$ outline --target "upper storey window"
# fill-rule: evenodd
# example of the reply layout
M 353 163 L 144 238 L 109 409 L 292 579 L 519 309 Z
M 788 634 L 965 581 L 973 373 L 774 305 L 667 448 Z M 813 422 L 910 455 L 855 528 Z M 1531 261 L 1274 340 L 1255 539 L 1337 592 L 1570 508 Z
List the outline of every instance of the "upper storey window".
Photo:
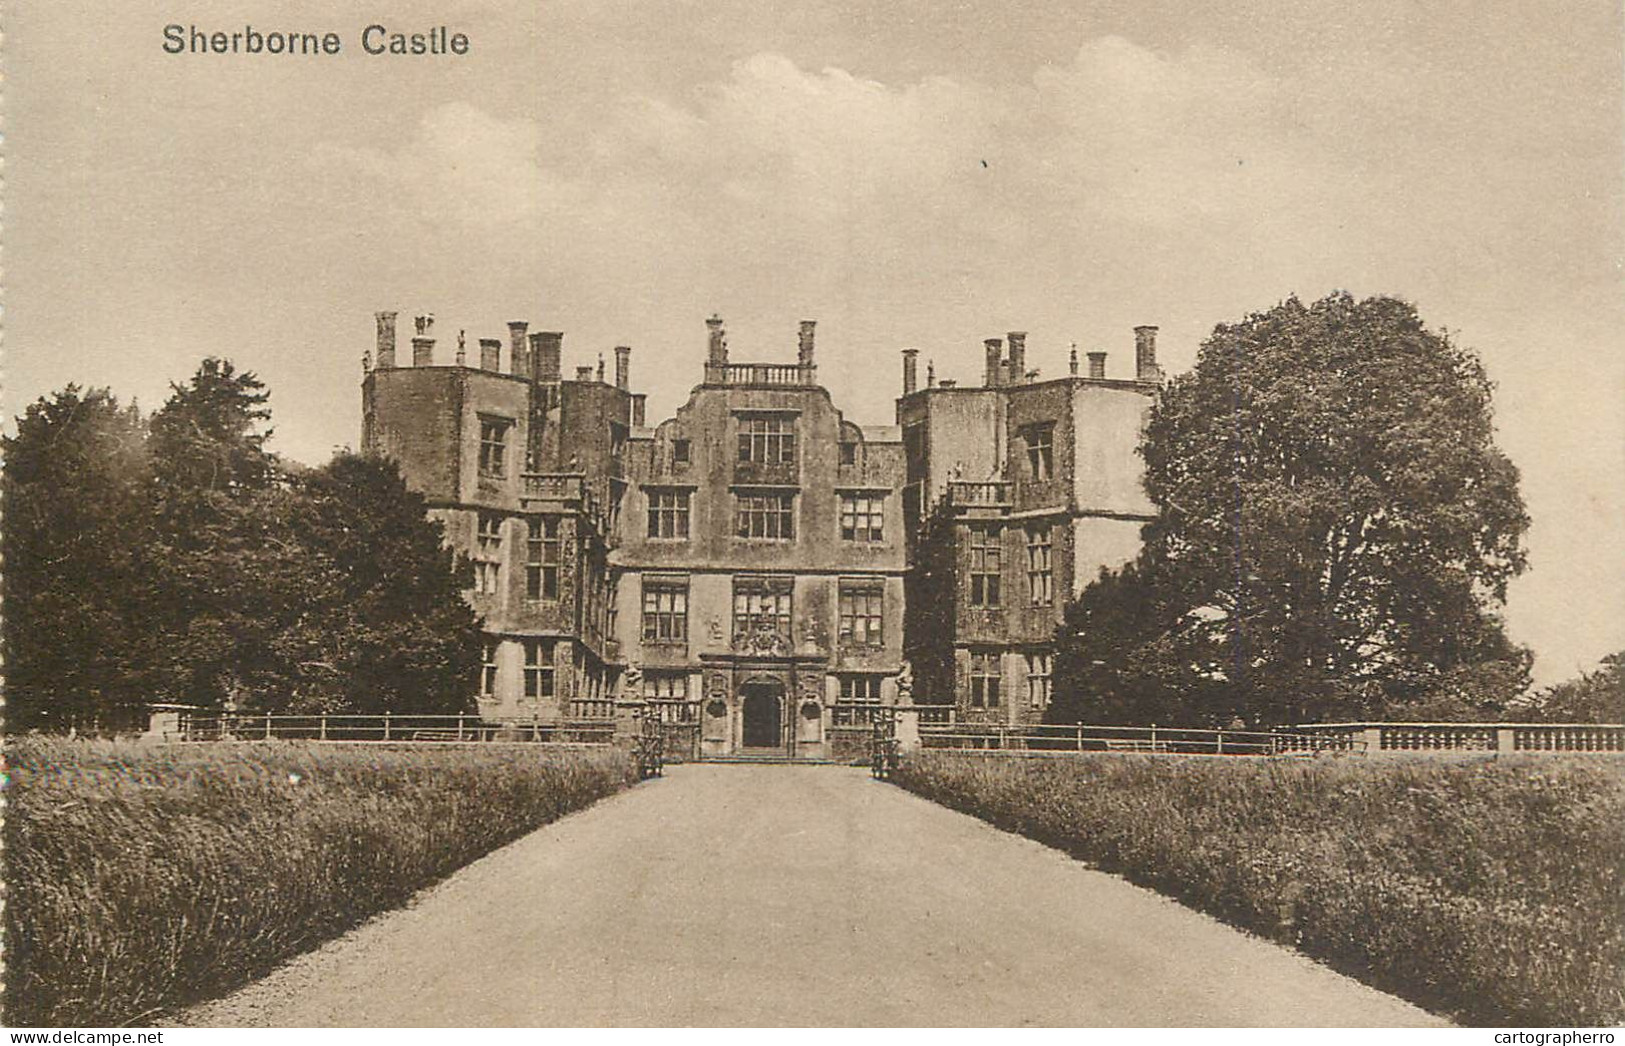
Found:
M 746 415 L 739 418 L 738 461 L 742 463 L 767 464 L 793 464 L 795 460 L 795 418 L 781 415 Z
M 513 425 L 511 420 L 481 415 L 478 472 L 483 477 L 503 479 L 507 474 L 510 435 Z
M 884 496 L 879 494 L 861 493 L 842 493 L 840 497 L 840 527 L 843 540 L 862 542 L 879 542 L 883 540 L 883 514 Z
M 973 606 L 996 607 L 1000 605 L 1000 587 L 1002 572 L 1002 556 L 1001 533 L 995 524 L 971 524 L 969 528 L 970 562 L 970 602 Z
M 648 522 L 647 533 L 650 538 L 686 540 L 689 536 L 690 494 L 689 490 L 674 490 L 652 489 L 647 492 L 648 504 Z
M 673 440 L 671 444 L 672 452 L 672 460 L 674 464 L 683 465 L 689 464 L 691 460 L 691 441 L 687 438 L 679 438 Z
M 1037 481 L 1048 481 L 1054 476 L 1054 423 L 1045 423 L 1025 427 L 1022 431 L 1023 438 L 1026 445 L 1030 479 Z
M 738 537 L 789 541 L 794 538 L 794 494 L 786 492 L 736 493 L 736 532 Z

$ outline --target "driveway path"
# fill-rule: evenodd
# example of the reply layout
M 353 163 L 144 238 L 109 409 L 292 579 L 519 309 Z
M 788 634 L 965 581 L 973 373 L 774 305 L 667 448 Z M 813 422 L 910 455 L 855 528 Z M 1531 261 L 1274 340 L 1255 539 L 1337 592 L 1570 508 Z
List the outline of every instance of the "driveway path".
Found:
M 847 768 L 704 765 L 672 767 L 667 775 L 553 824 L 469 866 L 398 912 L 383 916 L 226 999 L 187 1012 L 185 1023 L 208 1025 L 335 1026 L 731 1025 L 1380 1026 L 1441 1023 L 1415 1008 L 1032 842 L 1009 835 Z

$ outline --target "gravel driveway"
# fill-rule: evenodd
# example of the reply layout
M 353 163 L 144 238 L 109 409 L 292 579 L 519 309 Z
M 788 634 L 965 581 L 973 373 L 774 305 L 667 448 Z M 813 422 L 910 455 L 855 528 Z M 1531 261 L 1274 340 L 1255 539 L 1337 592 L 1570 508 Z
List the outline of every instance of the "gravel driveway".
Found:
M 1266 941 L 1249 936 L 1058 853 L 910 795 L 851 768 L 700 765 L 668 768 L 669 774 L 553 824 L 469 866 L 401 910 L 387 914 L 233 995 L 181 1014 L 182 1023 L 210 1026 L 993 1025 L 1100 1026 L 1411 1026 L 1444 1022 Z

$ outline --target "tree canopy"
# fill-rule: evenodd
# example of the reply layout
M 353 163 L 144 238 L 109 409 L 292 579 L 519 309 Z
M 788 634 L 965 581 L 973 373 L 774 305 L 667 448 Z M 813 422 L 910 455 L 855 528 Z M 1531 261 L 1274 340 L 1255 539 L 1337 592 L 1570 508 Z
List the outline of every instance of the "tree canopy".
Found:
M 29 406 L 18 422 L 16 435 L 2 439 L 5 461 L 3 480 L 4 634 L 8 725 L 13 729 L 83 729 L 103 718 L 128 718 L 142 705 L 142 680 L 123 670 L 146 642 L 139 617 L 130 613 L 129 593 L 141 584 L 141 547 L 149 531 L 143 497 L 149 474 L 144 424 L 135 408 L 122 407 L 108 390 L 70 386 Z
M 147 422 L 103 389 L 84 393 L 72 386 L 30 406 L 4 445 L 5 658 L 8 677 L 8 720 L 15 729 L 117 729 L 140 723 L 145 706 L 158 701 L 255 711 L 450 712 L 472 710 L 479 662 L 479 622 L 461 596 L 466 574 L 393 464 L 343 453 L 318 470 L 285 463 L 268 451 L 269 394 L 257 377 L 208 358 Z
M 1128 702 L 1194 721 L 1280 722 L 1317 717 L 1389 714 L 1453 687 L 1472 705 L 1505 700 L 1527 685 L 1528 654 L 1507 641 L 1497 614 L 1509 580 L 1526 567 L 1522 538 L 1528 525 L 1515 467 L 1494 444 L 1490 384 L 1476 356 L 1425 325 L 1411 304 L 1335 293 L 1308 306 L 1295 298 L 1236 323 L 1219 325 L 1201 346 L 1195 369 L 1170 381 L 1152 408 L 1142 443 L 1146 489 L 1159 510 L 1133 567 L 1095 582 L 1068 611 L 1057 667 L 1058 718 L 1109 713 Z
M 1603 657 L 1600 668 L 1545 689 L 1536 695 L 1533 711 L 1535 717 L 1551 722 L 1584 722 L 1625 723 L 1625 650 Z

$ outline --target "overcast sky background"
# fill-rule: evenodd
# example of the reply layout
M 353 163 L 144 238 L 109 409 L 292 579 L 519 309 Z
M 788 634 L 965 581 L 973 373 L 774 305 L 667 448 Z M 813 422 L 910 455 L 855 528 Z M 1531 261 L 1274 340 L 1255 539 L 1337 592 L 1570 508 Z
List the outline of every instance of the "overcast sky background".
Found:
M 372 16 L 296 2 L 190 4 L 201 28 L 339 30 L 347 53 L 327 58 L 165 55 L 161 29 L 188 5 L 29 0 L 7 12 L 4 415 L 71 381 L 104 386 L 151 409 L 208 354 L 225 355 L 270 384 L 279 452 L 312 464 L 360 438 L 359 382 L 377 308 L 434 312 L 446 364 L 457 334 L 505 338 L 505 320 L 565 331 L 566 368 L 632 344 L 634 386 L 650 393 L 650 420 L 666 416 L 700 377 L 707 314 L 723 314 L 735 359 L 792 359 L 798 319 L 818 319 L 820 374 L 851 419 L 891 423 L 902 346 L 919 346 L 942 377 L 979 382 L 981 338 L 1028 329 L 1030 366 L 1064 374 L 1068 345 L 1110 351 L 1109 374 L 1129 374 L 1134 323 L 1160 323 L 1164 367 L 1185 370 L 1211 327 L 1297 295 L 1396 293 L 1481 354 L 1498 386 L 1499 440 L 1522 470 L 1533 569 L 1513 585 L 1507 614 L 1514 638 L 1536 648 L 1538 681 L 1561 680 L 1625 645 L 1625 393 L 1620 9 L 1615 0 L 1241 3 L 987 2 L 620 3 L 609 1 L 379 3 L 377 19 L 411 32 L 445 24 L 473 40 L 466 58 L 370 58 L 357 37 Z

